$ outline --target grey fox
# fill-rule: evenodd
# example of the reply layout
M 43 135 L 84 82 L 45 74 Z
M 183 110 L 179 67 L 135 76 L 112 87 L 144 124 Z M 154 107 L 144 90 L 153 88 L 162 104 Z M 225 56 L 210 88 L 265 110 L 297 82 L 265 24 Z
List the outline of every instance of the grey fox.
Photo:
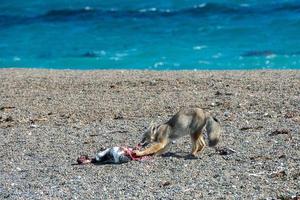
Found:
M 142 151 L 138 150 L 134 152 L 137 156 L 142 156 L 156 154 L 160 154 L 166 151 L 170 143 L 175 140 L 183 136 L 187 135 L 191 135 L 192 147 L 192 155 L 202 152 L 206 145 L 204 140 L 202 131 L 204 127 L 206 128 L 208 137 L 208 146 L 215 146 L 219 142 L 221 131 L 220 123 L 216 118 L 211 116 L 208 112 L 206 112 L 199 108 L 187 108 L 183 109 L 174 115 L 170 120 L 163 124 L 157 126 L 151 125 L 147 131 L 143 135 L 140 144 L 143 147 L 150 143 L 155 143 L 148 148 Z

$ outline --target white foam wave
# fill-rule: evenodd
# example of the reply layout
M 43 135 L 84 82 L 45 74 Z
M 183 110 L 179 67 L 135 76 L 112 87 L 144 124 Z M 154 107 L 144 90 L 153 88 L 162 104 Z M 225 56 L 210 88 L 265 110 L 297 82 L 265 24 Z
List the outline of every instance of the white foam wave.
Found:
M 193 50 L 201 50 L 205 48 L 207 48 L 207 46 L 205 45 L 201 45 L 199 46 L 195 46 L 194 45 Z

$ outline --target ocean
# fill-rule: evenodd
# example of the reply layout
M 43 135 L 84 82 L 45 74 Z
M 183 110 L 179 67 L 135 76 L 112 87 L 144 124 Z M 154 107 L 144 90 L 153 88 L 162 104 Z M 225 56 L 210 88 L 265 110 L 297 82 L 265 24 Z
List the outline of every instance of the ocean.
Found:
M 39 0 L 1 0 L 0 7 L 0 68 L 12 67 L 17 68 L 85 69 L 135 69 L 158 70 L 179 70 L 276 69 L 300 69 L 300 0 L 267 0 L 263 1 L 255 0 L 218 0 L 213 1 L 189 0 L 132 0 L 128 1 L 114 0 Z

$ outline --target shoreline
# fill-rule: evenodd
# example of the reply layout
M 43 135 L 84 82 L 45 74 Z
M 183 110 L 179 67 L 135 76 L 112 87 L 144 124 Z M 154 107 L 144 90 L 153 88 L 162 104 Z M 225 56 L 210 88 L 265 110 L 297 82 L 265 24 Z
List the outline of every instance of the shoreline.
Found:
M 198 74 L 202 74 L 206 73 L 211 74 L 217 74 L 226 75 L 226 74 L 235 76 L 235 74 L 252 75 L 256 74 L 256 76 L 257 76 L 261 75 L 259 73 L 263 73 L 262 75 L 265 75 L 265 73 L 273 73 L 278 74 L 276 73 L 283 72 L 284 74 L 288 73 L 292 73 L 296 76 L 300 76 L 300 70 L 294 69 L 266 69 L 232 70 L 178 70 L 163 70 L 141 69 L 85 69 L 57 69 L 37 68 L 0 68 L 0 72 L 4 72 L 5 73 L 14 71 L 19 72 L 27 73 L 32 72 L 40 73 L 44 74 L 46 72 L 55 72 L 84 74 L 88 74 L 100 72 L 109 73 L 114 73 L 121 74 L 119 73 L 132 74 L 144 74 L 142 73 L 149 74 L 163 74 L 161 75 L 168 74 L 194 74 L 194 73 Z
M 24 198 L 32 199 L 67 198 L 99 198 L 108 199 L 125 198 L 148 199 L 169 198 L 192 199 L 196 198 L 233 199 L 262 199 L 299 196 L 299 163 L 300 123 L 299 106 L 300 70 L 236 71 L 152 71 L 78 70 L 16 69 L 0 69 L 0 142 L 0 156 L 2 160 L 0 167 L 0 198 L 9 198 L 13 199 Z M 139 140 L 146 127 L 152 122 L 163 123 L 183 107 L 200 107 L 216 116 L 221 122 L 223 132 L 221 141 L 216 148 L 208 148 L 196 159 L 185 159 L 191 150 L 189 137 L 182 138 L 172 145 L 167 155 L 154 157 L 150 162 L 131 162 L 120 165 L 97 165 L 83 166 L 73 165 L 79 155 L 86 154 L 93 156 L 101 147 L 124 146 L 134 146 Z
M 80 68 L 76 69 L 68 68 L 57 68 L 37 67 L 32 67 L 34 68 L 28 67 L 0 67 L 0 70 L 39 70 L 44 71 L 42 70 L 56 71 L 54 70 L 61 71 L 144 71 L 163 72 L 184 72 L 189 71 L 198 72 L 213 71 L 211 72 L 228 71 L 277 71 L 300 71 L 300 68 L 295 68 L 297 69 L 291 68 L 286 69 L 282 68 L 274 69 L 273 68 L 267 69 L 260 68 L 254 69 L 195 69 L 148 69 L 128 68 L 130 69 L 116 68 L 117 69 L 111 68 L 107 68 L 100 69 L 96 68 L 86 69 Z

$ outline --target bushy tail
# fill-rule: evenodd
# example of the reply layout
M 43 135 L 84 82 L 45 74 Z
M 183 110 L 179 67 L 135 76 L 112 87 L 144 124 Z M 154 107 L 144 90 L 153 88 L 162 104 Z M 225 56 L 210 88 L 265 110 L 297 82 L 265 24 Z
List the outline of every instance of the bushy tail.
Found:
M 207 144 L 211 147 L 217 145 L 218 141 L 219 142 L 221 131 L 221 129 L 219 121 L 214 117 L 209 116 L 206 122 L 206 127 L 208 138 L 209 143 Z

